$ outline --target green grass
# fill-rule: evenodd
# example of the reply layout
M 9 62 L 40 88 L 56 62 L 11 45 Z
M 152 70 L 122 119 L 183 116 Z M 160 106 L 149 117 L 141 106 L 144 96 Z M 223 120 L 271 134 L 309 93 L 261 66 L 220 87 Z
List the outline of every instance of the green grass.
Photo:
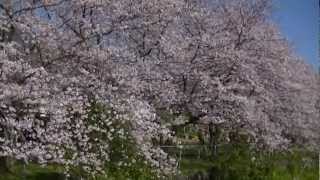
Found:
M 196 174 L 205 174 L 211 180 L 318 180 L 318 154 L 306 151 L 298 150 L 294 150 L 290 152 L 276 152 L 272 153 L 255 151 L 244 146 L 226 146 L 219 149 L 216 156 L 198 156 L 198 149 L 193 147 L 188 149 L 184 149 L 188 156 L 183 155 L 179 165 L 180 169 L 180 177 L 192 177 Z M 14 162 L 7 172 L 0 172 L 0 180 L 23 180 L 23 178 L 30 180 L 60 180 L 64 179 L 62 172 L 62 168 L 58 166 L 52 165 L 44 167 L 34 164 L 30 164 L 24 167 L 18 162 Z M 106 168 L 108 176 L 101 176 L 95 180 L 122 180 L 129 179 L 146 180 L 157 179 L 151 167 L 139 160 L 130 166 L 123 166 L 118 169 L 116 165 L 110 164 L 106 164 Z M 131 154 L 132 157 L 139 158 L 135 155 Z M 170 179 L 176 179 L 176 176 Z
M 0 174 L 0 180 L 21 180 L 25 179 L 30 180 L 43 180 L 41 179 L 50 180 L 63 180 L 64 178 L 61 167 L 53 165 L 51 165 L 44 167 L 39 166 L 41 165 L 33 164 L 23 165 L 22 163 L 18 162 L 12 162 L 12 164 L 9 168 L 8 171 L 1 171 Z
M 221 147 L 216 156 L 209 158 L 205 156 L 199 158 L 187 156 L 183 156 L 181 163 L 181 172 L 183 176 L 188 176 L 190 177 L 198 173 L 206 173 L 208 177 L 219 180 L 318 180 L 318 157 L 316 153 L 300 150 L 294 150 L 290 152 L 275 152 L 271 153 L 267 152 L 258 152 L 242 145 L 240 146 L 231 146 Z

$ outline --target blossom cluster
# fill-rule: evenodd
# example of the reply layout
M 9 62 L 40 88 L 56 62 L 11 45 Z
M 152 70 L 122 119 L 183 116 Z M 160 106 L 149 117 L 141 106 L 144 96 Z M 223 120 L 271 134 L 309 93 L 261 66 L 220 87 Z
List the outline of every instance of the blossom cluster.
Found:
M 109 145 L 115 130 L 111 128 L 114 121 L 122 121 L 130 124 L 130 132 L 146 160 L 164 174 L 173 172 L 176 162 L 152 141 L 161 135 L 169 138 L 173 136 L 169 125 L 162 122 L 159 113 L 165 111 L 175 114 L 189 113 L 191 117 L 189 123 L 224 123 L 229 130 L 239 129 L 244 130 L 252 136 L 257 144 L 261 143 L 276 148 L 293 143 L 319 145 L 320 139 L 319 128 L 319 86 L 317 82 L 318 76 L 294 54 L 273 23 L 268 20 L 270 1 L 264 0 L 197 1 L 189 0 L 107 0 L 64 0 L 36 1 L 27 0 L 23 1 L 6 1 L 0 7 L 0 155 L 14 157 L 28 162 L 33 161 L 44 163 L 60 163 L 67 167 L 82 166 L 88 171 L 95 173 L 103 171 L 104 163 L 109 160 Z M 111 108 L 115 115 L 108 117 L 96 118 L 94 122 L 90 121 L 89 112 L 92 102 L 97 102 Z

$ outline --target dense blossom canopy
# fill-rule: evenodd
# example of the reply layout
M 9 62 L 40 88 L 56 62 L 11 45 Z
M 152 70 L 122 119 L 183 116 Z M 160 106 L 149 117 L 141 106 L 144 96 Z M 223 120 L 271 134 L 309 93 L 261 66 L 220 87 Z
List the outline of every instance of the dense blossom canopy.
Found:
M 190 119 L 187 123 L 224 123 L 226 128 L 244 130 L 253 137 L 255 143 L 276 148 L 294 143 L 314 145 L 319 144 L 319 91 L 318 76 L 293 53 L 289 45 L 269 19 L 270 1 L 266 0 L 195 1 L 191 0 L 35 0 L 15 1 L 0 1 L 0 155 L 13 157 L 27 161 L 37 161 L 43 163 L 57 162 L 66 165 L 85 165 L 89 171 L 98 172 L 108 158 L 109 141 L 112 137 L 112 129 L 108 128 L 115 120 L 130 122 L 132 128 L 131 132 L 146 159 L 153 165 L 160 167 L 161 171 L 167 173 L 175 166 L 175 162 L 153 143 L 152 139 L 162 135 L 171 136 L 169 125 L 162 125 L 159 112 L 165 111 L 173 114 L 190 113 Z M 88 109 L 94 100 L 111 108 L 115 114 L 97 122 L 88 122 Z M 97 141 L 92 136 L 92 132 L 105 134 L 107 138 Z

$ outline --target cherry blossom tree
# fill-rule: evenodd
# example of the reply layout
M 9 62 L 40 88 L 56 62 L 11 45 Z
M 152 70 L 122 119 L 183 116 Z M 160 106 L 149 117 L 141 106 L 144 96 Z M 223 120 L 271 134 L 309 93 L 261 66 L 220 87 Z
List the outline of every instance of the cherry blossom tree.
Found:
M 113 28 L 120 33 L 124 34 L 126 30 L 126 24 L 120 24 L 124 21 L 122 11 L 126 13 L 116 1 L 111 3 L 99 4 L 95 2 L 63 1 L 41 2 L 25 1 L 21 8 L 5 4 L 1 6 L 1 29 L 2 33 L 1 46 L 1 155 L 12 157 L 26 161 L 35 161 L 41 163 L 59 163 L 67 166 L 80 166 L 92 173 L 102 172 L 105 161 L 109 161 L 108 152 L 109 142 L 112 138 L 110 127 L 113 121 L 119 120 L 131 122 L 131 132 L 145 157 L 153 166 L 158 166 L 161 160 L 159 171 L 168 173 L 175 163 L 172 159 L 164 157 L 165 153 L 151 143 L 151 138 L 166 130 L 157 123 L 158 119 L 154 112 L 153 107 L 138 96 L 134 96 L 135 89 L 129 87 L 139 85 L 135 77 L 129 79 L 130 73 L 134 73 L 135 68 L 130 68 L 131 54 L 128 47 L 123 48 L 115 42 L 102 42 L 104 37 L 111 33 Z M 116 116 L 108 117 L 98 122 L 92 122 L 88 120 L 88 110 L 93 100 L 108 106 L 116 112 Z M 97 139 L 91 134 L 103 134 L 104 139 Z M 118 38 L 116 33 L 111 35 L 112 38 Z M 110 15 L 109 11 L 114 11 Z
M 159 112 L 166 111 L 175 114 L 188 113 L 187 123 L 224 123 L 229 130 L 242 129 L 252 136 L 256 144 L 263 144 L 273 148 L 295 144 L 319 144 L 319 110 L 316 105 L 319 91 L 316 74 L 296 56 L 270 19 L 271 2 L 267 0 L 198 1 L 188 0 L 105 0 L 33 0 L 17 1 L 0 1 L 0 152 L 0 156 L 8 156 L 27 161 L 34 161 L 42 163 L 59 163 L 67 166 L 81 166 L 90 172 L 103 172 L 104 162 L 109 160 L 108 152 L 113 133 L 112 122 L 119 121 L 131 124 L 130 132 L 147 161 L 164 174 L 172 172 L 176 162 L 151 141 L 161 135 L 171 136 L 170 125 L 163 125 Z M 102 118 L 98 121 L 92 122 L 88 116 L 93 102 L 97 102 L 111 109 L 113 116 Z M 98 139 L 92 134 L 101 134 L 104 138 Z

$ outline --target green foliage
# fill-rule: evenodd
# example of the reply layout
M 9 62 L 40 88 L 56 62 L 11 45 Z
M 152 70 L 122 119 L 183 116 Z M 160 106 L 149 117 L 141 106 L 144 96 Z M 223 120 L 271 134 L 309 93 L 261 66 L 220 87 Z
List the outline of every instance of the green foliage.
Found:
M 208 179 L 213 180 L 290 180 L 294 179 L 301 180 L 313 180 L 318 178 L 317 153 L 315 153 L 299 150 L 293 150 L 289 152 L 275 152 L 271 153 L 266 151 L 257 151 L 249 146 L 244 144 L 238 144 L 234 145 L 227 145 L 219 147 L 218 150 L 217 155 L 208 160 L 207 157 L 198 159 L 196 158 L 192 159 L 190 157 L 184 157 L 180 167 L 184 176 L 192 177 L 195 174 L 202 172 L 206 172 Z
M 115 112 L 110 108 L 101 106 L 101 105 L 96 103 L 92 105 L 92 109 L 89 113 L 89 117 L 90 121 L 99 121 L 104 119 L 102 118 L 112 118 L 112 124 L 105 128 L 112 132 L 112 138 L 109 143 L 110 149 L 109 155 L 111 160 L 105 163 L 105 169 L 107 176 L 101 176 L 100 179 L 115 179 L 119 180 L 124 179 L 155 179 L 156 175 L 154 171 L 149 164 L 148 164 L 140 153 L 130 131 L 130 123 L 122 121 L 115 118 Z M 98 136 L 95 138 L 106 138 L 103 136 Z
M 246 145 L 240 144 L 236 145 L 227 145 L 219 147 L 216 157 L 209 156 L 205 156 L 205 151 L 201 151 L 200 159 L 197 155 L 199 148 L 193 147 L 184 150 L 187 156 L 183 156 L 180 165 L 180 169 L 184 178 L 190 177 L 194 177 L 199 174 L 206 174 L 206 177 L 211 180 L 291 180 L 295 179 L 300 180 L 313 180 L 318 179 L 317 153 L 298 150 L 293 150 L 289 152 L 258 152 Z M 152 169 L 137 152 L 135 145 L 130 142 L 130 138 L 124 140 L 120 138 L 115 138 L 112 145 L 112 158 L 106 165 L 107 176 L 101 176 L 95 180 L 124 180 L 128 179 L 139 180 L 145 180 L 158 179 Z M 12 167 L 10 167 L 10 171 L 5 173 L 1 172 L 0 176 L 0 180 L 23 180 L 23 177 L 28 180 L 64 180 L 63 171 L 62 167 L 55 165 L 51 165 L 44 167 L 34 164 L 30 164 L 24 167 L 20 162 L 14 162 Z M 80 176 L 74 172 L 71 180 L 79 179 Z M 125 162 L 119 166 L 118 162 Z M 176 177 L 171 178 L 176 180 Z
M 114 137 L 110 144 L 110 161 L 106 163 L 106 170 L 109 179 L 154 179 L 155 175 L 150 165 L 145 161 L 143 157 L 139 152 L 135 143 L 128 131 L 128 124 L 124 124 L 120 126 L 126 131 L 122 135 L 114 136 Z
M 18 161 L 11 160 L 10 159 L 11 163 L 10 167 L 8 167 L 8 171 L 4 172 L 4 171 L 0 173 L 0 180 L 25 180 L 23 179 L 30 180 L 40 180 L 44 179 L 49 180 L 64 180 L 65 178 L 61 167 L 57 165 L 50 165 L 43 167 L 39 166 L 41 165 L 31 163 L 27 165 L 25 165 L 22 163 Z
M 184 145 L 182 149 L 176 148 L 172 148 L 167 150 L 172 156 L 179 157 L 182 153 L 182 158 L 179 165 L 180 169 L 180 174 L 183 178 L 196 179 L 200 177 L 204 179 L 217 180 L 302 180 L 311 180 L 318 179 L 318 154 L 301 148 L 291 148 L 287 151 L 277 151 L 271 152 L 264 149 L 257 149 L 257 147 L 250 145 L 251 137 L 240 130 L 232 130 L 224 134 L 219 132 L 214 140 L 216 147 L 216 149 L 210 144 L 208 139 L 204 139 L 203 141 L 188 141 L 191 139 L 197 139 L 206 134 L 197 134 L 197 128 L 192 125 L 176 128 L 176 134 Z M 224 136 L 228 135 L 229 139 L 228 144 L 224 140 Z M 194 138 L 194 136 L 198 136 L 198 138 Z

